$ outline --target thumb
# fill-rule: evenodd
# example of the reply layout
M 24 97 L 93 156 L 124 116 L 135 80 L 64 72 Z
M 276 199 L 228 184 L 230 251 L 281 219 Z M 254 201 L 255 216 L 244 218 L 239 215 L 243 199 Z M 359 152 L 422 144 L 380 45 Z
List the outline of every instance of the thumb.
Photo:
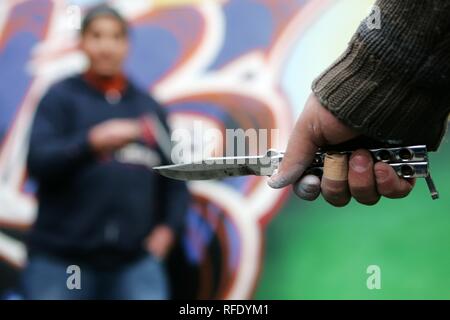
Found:
M 286 152 L 277 173 L 270 178 L 268 182 L 269 186 L 273 188 L 282 188 L 290 184 L 297 182 L 312 162 L 316 153 L 320 147 L 326 144 L 338 144 L 353 138 L 359 135 L 359 133 L 350 128 L 335 117 L 332 113 L 322 106 L 315 94 L 311 94 L 297 122 L 289 140 Z
M 285 187 L 296 182 L 310 165 L 318 149 L 318 145 L 313 141 L 315 140 L 312 136 L 310 128 L 314 126 L 309 120 L 306 112 L 306 116 L 301 115 L 297 122 L 293 132 L 290 137 L 286 151 L 277 173 L 270 178 L 268 182 L 269 186 L 276 189 Z

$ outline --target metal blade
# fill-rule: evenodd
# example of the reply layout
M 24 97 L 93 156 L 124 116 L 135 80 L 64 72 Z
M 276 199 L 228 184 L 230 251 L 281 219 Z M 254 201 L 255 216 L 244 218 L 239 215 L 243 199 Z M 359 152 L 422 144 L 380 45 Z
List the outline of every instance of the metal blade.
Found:
M 157 167 L 153 168 L 157 172 L 166 177 L 179 180 L 201 180 L 218 179 L 228 177 L 251 175 L 255 175 L 258 173 L 246 165 L 229 164 L 219 165 L 218 164 L 208 165 L 202 163 L 200 164 L 181 164 Z
M 206 159 L 198 163 L 178 164 L 152 168 L 160 174 L 169 178 L 180 180 L 200 180 L 219 179 L 229 177 L 244 176 L 249 175 L 268 176 L 272 175 L 277 166 L 279 159 L 276 158 L 277 161 L 271 161 L 274 159 L 266 155 L 262 156 L 236 157 L 211 158 Z

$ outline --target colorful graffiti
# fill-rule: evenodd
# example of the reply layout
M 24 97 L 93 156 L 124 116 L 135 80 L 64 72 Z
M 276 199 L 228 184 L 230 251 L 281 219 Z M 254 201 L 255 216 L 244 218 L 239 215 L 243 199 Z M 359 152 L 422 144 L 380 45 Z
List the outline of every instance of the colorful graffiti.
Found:
M 132 48 L 127 65 L 127 72 L 141 86 L 147 89 L 169 109 L 171 127 L 192 129 L 192 123 L 196 120 L 222 131 L 236 128 L 279 129 L 279 144 L 270 147 L 282 149 L 301 105 L 295 102 L 284 84 L 288 75 L 287 64 L 294 53 L 300 35 L 333 1 L 276 0 L 185 1 L 181 4 L 164 1 L 130 1 L 118 0 L 109 2 L 123 11 L 132 25 L 131 32 Z M 25 263 L 27 253 L 19 235 L 34 221 L 36 203 L 32 195 L 33 187 L 26 179 L 25 163 L 27 134 L 38 99 L 51 83 L 72 73 L 81 71 L 85 64 L 84 58 L 77 49 L 77 32 L 67 28 L 68 5 L 78 5 L 83 9 L 100 1 L 5 0 L 0 3 L 0 109 L 0 137 L 2 142 L 0 157 L 0 257 L 10 265 L 19 268 Z M 264 228 L 288 196 L 287 191 L 273 191 L 266 186 L 265 179 L 256 176 L 218 181 L 191 182 L 189 186 L 195 197 L 187 218 L 187 230 L 178 251 L 185 258 L 185 264 L 192 272 L 190 298 L 250 298 L 257 281 L 264 248 Z

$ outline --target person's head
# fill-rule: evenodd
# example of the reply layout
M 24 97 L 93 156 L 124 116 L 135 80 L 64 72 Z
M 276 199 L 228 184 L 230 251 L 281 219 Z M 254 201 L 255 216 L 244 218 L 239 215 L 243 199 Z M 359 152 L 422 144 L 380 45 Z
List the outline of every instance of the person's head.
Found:
M 101 76 L 108 77 L 113 76 L 121 72 L 123 64 L 128 52 L 128 26 L 126 21 L 117 11 L 106 5 L 101 5 L 93 8 L 88 11 L 85 16 L 81 28 L 81 37 L 80 46 L 87 56 L 89 60 L 91 70 L 95 73 Z

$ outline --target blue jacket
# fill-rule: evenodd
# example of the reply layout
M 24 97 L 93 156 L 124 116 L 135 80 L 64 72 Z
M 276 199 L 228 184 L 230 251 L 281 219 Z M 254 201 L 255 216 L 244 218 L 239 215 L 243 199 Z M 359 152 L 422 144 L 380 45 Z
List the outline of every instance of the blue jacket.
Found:
M 189 195 L 185 183 L 164 178 L 151 170 L 151 166 L 170 163 L 159 146 L 139 141 L 117 152 L 110 159 L 99 159 L 90 148 L 87 137 L 89 129 L 101 122 L 116 118 L 136 118 L 146 115 L 156 117 L 168 131 L 166 117 L 159 104 L 146 93 L 129 83 L 120 102 L 116 104 L 108 103 L 103 94 L 88 84 L 82 76 L 78 75 L 62 81 L 51 87 L 38 106 L 31 132 L 28 159 L 29 174 L 39 183 L 37 195 L 39 204 L 37 219 L 29 234 L 28 243 L 31 254 L 36 253 L 46 254 L 103 267 L 123 264 L 144 254 L 143 241 L 157 223 L 165 223 L 178 232 L 182 226 L 189 201 Z M 142 154 L 148 163 L 136 161 L 136 154 Z

